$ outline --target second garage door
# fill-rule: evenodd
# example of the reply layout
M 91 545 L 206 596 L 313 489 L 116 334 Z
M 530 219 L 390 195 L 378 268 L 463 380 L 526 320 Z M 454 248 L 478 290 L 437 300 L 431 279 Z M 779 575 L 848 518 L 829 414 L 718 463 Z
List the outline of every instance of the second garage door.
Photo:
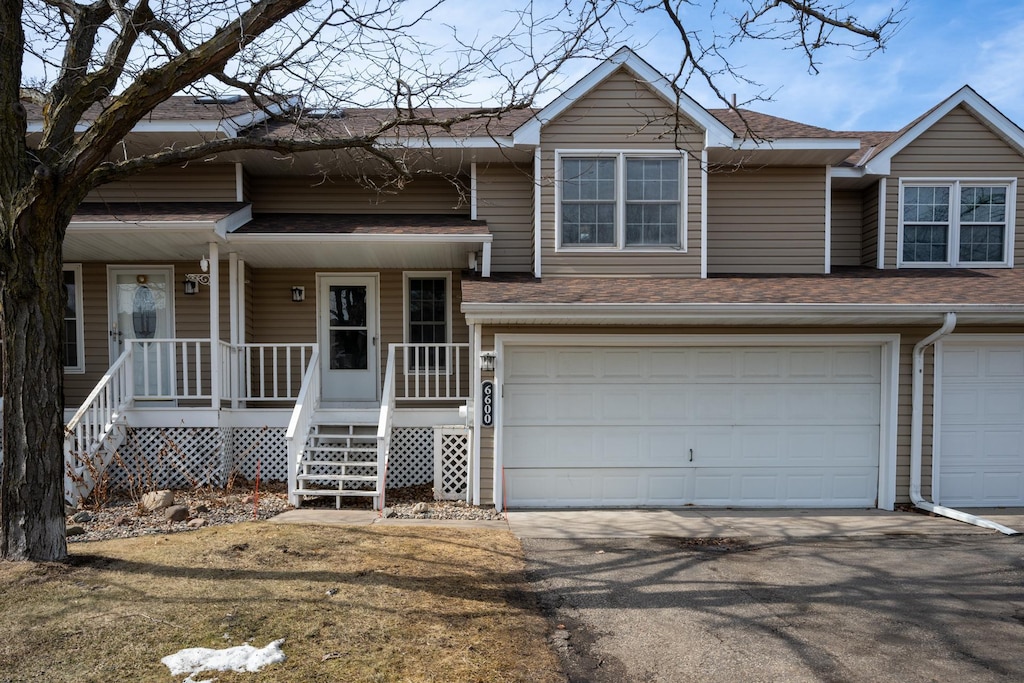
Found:
M 880 347 L 586 347 L 507 345 L 503 354 L 502 444 L 503 486 L 509 507 L 657 506 L 708 505 L 855 507 L 876 505 L 878 486 L 881 380 Z

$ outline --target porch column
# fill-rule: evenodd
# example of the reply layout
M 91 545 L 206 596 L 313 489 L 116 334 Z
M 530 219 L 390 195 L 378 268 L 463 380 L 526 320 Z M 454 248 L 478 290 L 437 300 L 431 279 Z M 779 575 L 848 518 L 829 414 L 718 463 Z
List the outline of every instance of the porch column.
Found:
M 210 267 L 210 335 L 211 353 L 210 364 L 211 378 L 210 382 L 211 392 L 211 408 L 218 411 L 221 406 L 221 375 L 219 323 L 219 250 L 216 242 L 208 242 Z
M 238 378 L 237 374 L 238 364 L 236 359 L 237 353 L 237 347 L 240 342 L 239 323 L 238 259 L 237 253 L 231 252 L 229 256 L 229 324 L 231 351 L 228 355 L 229 363 L 229 391 L 231 398 L 231 407 L 238 409 Z

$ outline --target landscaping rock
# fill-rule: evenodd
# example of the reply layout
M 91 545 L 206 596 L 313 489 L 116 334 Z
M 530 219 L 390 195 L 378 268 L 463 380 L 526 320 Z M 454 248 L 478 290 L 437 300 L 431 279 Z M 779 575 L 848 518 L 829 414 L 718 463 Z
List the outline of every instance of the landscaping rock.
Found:
M 116 517 L 113 521 L 113 526 L 127 526 L 132 523 L 130 518 L 124 515 L 121 515 Z
M 414 505 L 412 509 L 412 513 L 416 515 L 421 514 L 425 514 L 429 511 L 429 507 L 427 503 L 423 502 L 419 502 Z
M 164 513 L 166 521 L 177 522 L 185 521 L 188 516 L 188 508 L 182 505 L 172 505 L 166 508 Z
M 174 493 L 169 490 L 161 490 L 148 492 L 144 494 L 141 501 L 141 505 L 144 510 L 148 512 L 154 511 L 172 506 L 174 502 Z
M 206 520 L 202 518 L 196 518 L 192 519 L 187 522 L 187 527 L 194 529 L 200 528 L 206 525 Z
M 77 525 L 73 525 L 66 528 L 66 536 L 70 537 L 75 536 L 84 535 L 86 532 L 83 526 Z
M 209 512 L 210 508 L 204 504 L 199 504 L 195 509 L 197 514 L 204 514 Z
M 392 518 L 396 516 L 396 513 L 393 507 L 385 507 L 382 512 L 382 516 L 385 518 Z
M 72 521 L 78 523 L 85 523 L 89 522 L 93 520 L 93 515 L 86 511 L 79 511 L 72 516 Z

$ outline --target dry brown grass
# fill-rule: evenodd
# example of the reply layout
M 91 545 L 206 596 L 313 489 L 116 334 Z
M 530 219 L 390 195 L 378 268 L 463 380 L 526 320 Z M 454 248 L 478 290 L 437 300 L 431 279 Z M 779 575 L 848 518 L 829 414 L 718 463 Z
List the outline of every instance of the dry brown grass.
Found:
M 205 674 L 223 683 L 235 681 L 561 681 L 557 660 L 545 643 L 545 624 L 525 595 L 519 541 L 504 531 L 415 527 L 335 528 L 248 523 L 205 529 L 193 533 L 73 545 L 71 565 L 0 564 L 0 681 L 172 681 L 160 658 L 186 647 L 226 647 L 248 641 L 259 648 L 283 636 L 288 661 L 254 673 Z

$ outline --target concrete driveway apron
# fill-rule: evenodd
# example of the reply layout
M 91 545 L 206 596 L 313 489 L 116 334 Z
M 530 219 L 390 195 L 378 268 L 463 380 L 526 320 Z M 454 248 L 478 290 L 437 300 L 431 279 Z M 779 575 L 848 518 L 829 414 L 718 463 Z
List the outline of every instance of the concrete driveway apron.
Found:
M 551 636 L 572 681 L 1024 681 L 1024 539 L 917 514 L 876 511 L 780 511 L 688 510 L 684 511 L 509 512 L 510 529 L 523 539 L 530 577 L 551 620 Z M 1000 523 L 1024 528 L 1021 511 L 1001 511 Z

